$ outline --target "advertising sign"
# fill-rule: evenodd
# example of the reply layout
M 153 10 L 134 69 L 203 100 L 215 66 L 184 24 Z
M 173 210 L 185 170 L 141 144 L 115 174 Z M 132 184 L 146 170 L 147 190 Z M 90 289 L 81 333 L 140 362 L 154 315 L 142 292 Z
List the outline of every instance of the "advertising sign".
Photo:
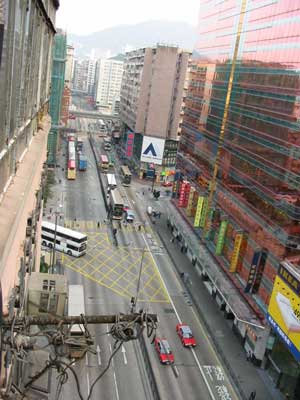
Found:
M 225 238 L 228 222 L 228 221 L 223 220 L 221 223 L 218 236 L 216 248 L 216 255 L 221 255 L 223 249 Z
M 196 188 L 192 187 L 190 189 L 186 211 L 187 216 L 191 216 L 192 214 L 193 201 L 194 199 L 195 189 Z
M 131 158 L 133 154 L 133 150 L 134 140 L 135 135 L 134 132 L 132 132 L 128 131 L 127 133 L 126 150 L 126 156 L 127 158 Z
M 194 227 L 199 227 L 201 214 L 204 201 L 204 197 L 203 196 L 199 196 L 198 199 L 196 213 L 194 221 Z
M 156 138 L 152 137 L 144 136 L 143 141 L 141 156 L 141 161 L 144 162 L 156 164 L 161 165 L 162 163 L 163 156 L 165 143 L 165 140 L 163 139 Z
M 206 196 L 204 199 L 201 215 L 200 217 L 200 221 L 199 226 L 202 228 L 204 228 L 206 220 L 206 218 L 208 210 L 208 199 Z
M 241 233 L 237 233 L 235 237 L 234 246 L 231 259 L 230 264 L 229 272 L 236 272 L 239 255 L 241 246 L 243 239 L 243 234 Z
M 299 307 L 300 301 L 300 283 L 299 279 L 293 270 L 289 267 L 287 263 L 282 263 L 279 268 L 274 284 L 268 310 L 267 318 L 269 322 L 274 330 L 291 352 L 297 361 L 300 361 L 300 311 Z
M 190 183 L 187 181 L 182 181 L 180 185 L 179 192 L 179 196 L 178 207 L 181 207 L 186 208 L 188 203 L 189 196 L 191 187 Z
M 256 251 L 253 256 L 253 257 L 249 273 L 248 277 L 247 284 L 244 290 L 246 293 L 249 292 L 254 282 L 255 278 L 261 255 L 261 251 Z

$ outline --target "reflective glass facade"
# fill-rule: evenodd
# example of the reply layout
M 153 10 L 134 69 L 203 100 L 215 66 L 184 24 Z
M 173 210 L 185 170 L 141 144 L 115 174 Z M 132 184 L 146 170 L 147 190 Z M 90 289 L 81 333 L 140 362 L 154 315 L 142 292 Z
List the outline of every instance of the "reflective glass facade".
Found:
M 195 216 L 197 197 L 209 198 L 215 164 L 217 158 L 216 185 L 207 215 L 211 218 L 209 233 L 197 227 L 212 252 L 217 255 L 221 266 L 231 272 L 249 294 L 255 294 L 254 299 L 262 311 L 266 311 L 280 260 L 287 258 L 297 265 L 300 261 L 300 123 L 299 115 L 300 97 L 300 0 L 226 0 L 201 0 L 200 5 L 200 14 L 197 45 L 195 51 L 197 58 L 191 69 L 191 78 L 185 104 L 185 113 L 182 126 L 182 134 L 177 162 L 177 167 L 196 190 L 191 214 Z

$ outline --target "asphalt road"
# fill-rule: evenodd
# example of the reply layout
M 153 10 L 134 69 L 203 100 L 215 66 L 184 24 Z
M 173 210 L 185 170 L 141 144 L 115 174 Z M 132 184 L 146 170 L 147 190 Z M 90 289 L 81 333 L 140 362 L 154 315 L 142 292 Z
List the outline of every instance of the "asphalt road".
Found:
M 102 221 L 107 217 L 104 205 L 93 154 L 86 136 L 84 143 L 84 148 L 88 161 L 88 169 L 84 172 L 77 172 L 76 181 L 66 181 L 65 176 L 65 171 L 59 170 L 57 178 L 62 180 L 56 195 L 63 209 L 65 223 L 72 223 L 73 228 L 79 230 L 84 221 L 88 221 L 91 228 L 91 235 L 98 221 Z M 92 399 L 127 400 L 152 399 L 138 347 L 132 343 L 126 343 L 116 355 L 109 369 L 96 385 L 93 391 Z M 74 259 L 66 257 L 64 263 L 69 284 L 80 284 L 84 285 L 85 301 L 85 310 L 87 315 L 98 314 L 128 312 L 130 307 L 128 299 L 114 293 L 110 290 L 87 278 L 82 274 L 69 268 L 69 263 Z M 87 354 L 86 358 L 75 364 L 74 367 L 78 376 L 83 397 L 86 399 L 91 389 L 91 385 L 107 364 L 113 350 L 114 342 L 110 335 L 106 335 L 109 329 L 108 325 L 97 325 L 90 328 L 95 344 L 96 354 Z M 63 386 L 60 399 L 79 399 L 74 379 L 70 376 L 69 381 Z M 86 121 L 76 121 L 82 129 L 87 128 Z M 61 165 L 64 165 L 64 150 L 62 154 Z M 53 391 L 53 400 L 55 397 L 55 391 Z
M 151 197 L 147 186 L 133 181 L 129 188 L 120 187 L 124 202 L 136 212 L 135 224 L 122 224 L 117 233 L 118 249 L 112 244 L 109 230 L 103 221 L 107 218 L 92 151 L 86 138 L 85 143 L 85 153 L 88 159 L 88 170 L 84 172 L 77 172 L 77 180 L 68 182 L 63 176 L 59 176 L 62 181 L 59 197 L 63 206 L 66 224 L 80 230 L 88 231 L 89 241 L 95 243 L 90 254 L 76 260 L 64 258 L 69 284 L 84 284 L 86 314 L 129 312 L 130 298 L 137 295 L 138 277 L 141 270 L 140 289 L 138 293 L 137 309 L 141 308 L 158 314 L 159 318 L 158 336 L 167 338 L 175 356 L 175 366 L 161 365 L 153 346 L 148 340 L 147 344 L 153 369 L 157 380 L 162 399 L 233 400 L 239 399 L 223 369 L 221 361 L 211 345 L 211 341 L 204 327 L 200 322 L 167 253 L 153 231 L 146 213 L 147 206 L 151 205 L 164 211 L 167 207 L 167 198 L 162 196 L 160 202 L 155 202 Z M 94 389 L 92 399 L 106 399 L 127 400 L 150 399 L 151 395 L 144 367 L 137 344 L 127 343 L 115 357 L 110 368 Z M 113 341 L 107 333 L 108 326 L 96 326 L 91 328 L 98 354 L 90 354 L 75 367 L 80 380 L 80 384 L 83 395 L 87 397 L 93 381 L 107 363 L 113 348 Z M 176 333 L 175 328 L 178 322 L 185 322 L 191 326 L 198 344 L 195 350 L 184 349 Z M 77 398 L 73 379 L 63 386 L 62 398 Z M 82 131 L 88 128 L 88 120 L 76 120 Z M 101 222 L 100 232 L 96 233 L 97 221 Z M 98 143 L 97 148 L 101 152 L 101 139 L 97 138 Z M 116 175 L 118 180 L 118 168 L 116 164 Z

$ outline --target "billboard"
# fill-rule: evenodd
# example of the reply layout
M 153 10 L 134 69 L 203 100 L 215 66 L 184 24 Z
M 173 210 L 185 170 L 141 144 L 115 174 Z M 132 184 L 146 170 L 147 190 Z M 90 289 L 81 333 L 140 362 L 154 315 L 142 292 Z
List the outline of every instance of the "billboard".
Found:
M 299 307 L 300 301 L 300 282 L 299 277 L 287 263 L 284 262 L 280 264 L 273 288 L 268 310 L 267 318 L 273 329 L 289 349 L 297 361 L 300 361 L 300 311 Z
M 126 156 L 127 158 L 131 158 L 133 154 L 133 150 L 135 134 L 136 133 L 128 131 L 127 133 L 126 150 Z
M 229 272 L 236 272 L 241 247 L 243 239 L 243 234 L 241 233 L 237 233 L 235 237 L 234 246 L 231 258 Z
M 166 140 L 157 138 L 145 136 L 143 138 L 143 143 L 142 148 L 141 157 L 140 161 L 150 163 L 161 165 L 162 163 L 163 156 L 165 143 L 165 141 Z
M 194 221 L 194 227 L 199 227 L 201 214 L 204 200 L 204 198 L 203 196 L 199 196 L 198 199 L 196 213 Z
M 223 220 L 220 225 L 219 233 L 218 235 L 216 249 L 216 255 L 221 255 L 223 249 L 225 238 L 228 222 L 229 221 Z

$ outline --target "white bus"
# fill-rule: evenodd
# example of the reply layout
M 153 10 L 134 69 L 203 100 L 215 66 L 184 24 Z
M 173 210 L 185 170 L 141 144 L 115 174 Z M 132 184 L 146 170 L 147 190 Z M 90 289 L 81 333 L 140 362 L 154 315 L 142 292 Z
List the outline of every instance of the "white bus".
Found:
M 108 189 L 109 191 L 116 188 L 117 186 L 117 184 L 116 179 L 114 174 L 113 174 L 107 173 L 109 174 L 106 174 L 107 187 L 107 191 Z
M 75 316 L 79 316 L 86 313 L 85 312 L 84 289 L 82 285 L 69 285 L 68 296 L 68 317 Z M 69 344 L 70 357 L 73 358 L 81 358 L 84 351 L 82 345 L 84 345 L 84 327 L 80 324 L 73 324 L 70 330 L 70 336 L 74 338 L 74 343 Z M 77 339 L 81 339 L 82 337 L 83 341 Z M 75 344 L 75 339 L 76 341 L 77 344 Z
M 87 237 L 86 235 L 58 225 L 56 227 L 56 235 L 55 232 L 55 224 L 47 221 L 42 221 L 42 245 L 53 249 L 54 241 L 56 250 L 66 253 L 69 255 L 76 257 L 82 256 L 86 253 L 87 243 Z
M 122 219 L 124 210 L 124 203 L 122 198 L 118 190 L 119 189 L 115 189 L 110 191 L 110 206 L 111 218 L 114 219 Z

